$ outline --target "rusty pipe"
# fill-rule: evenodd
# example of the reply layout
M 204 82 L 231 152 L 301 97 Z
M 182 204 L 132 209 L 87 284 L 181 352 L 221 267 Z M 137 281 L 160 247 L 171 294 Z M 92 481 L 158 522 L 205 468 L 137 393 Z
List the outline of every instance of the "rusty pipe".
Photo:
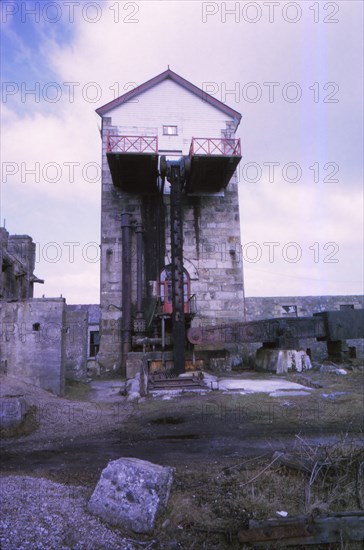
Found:
M 131 213 L 123 213 L 121 217 L 122 243 L 122 316 L 121 325 L 122 347 L 122 356 L 121 373 L 124 377 L 126 374 L 126 363 L 127 355 L 131 348 L 131 296 L 132 292 L 131 265 Z
M 142 223 L 137 223 L 135 230 L 137 241 L 137 318 L 142 318 L 143 316 L 142 308 L 143 290 L 143 237 L 144 229 Z
M 162 339 L 160 338 L 153 338 L 145 337 L 141 337 L 139 338 L 135 338 L 134 343 L 139 346 L 144 345 L 148 345 L 146 344 L 153 345 L 158 345 L 162 344 Z

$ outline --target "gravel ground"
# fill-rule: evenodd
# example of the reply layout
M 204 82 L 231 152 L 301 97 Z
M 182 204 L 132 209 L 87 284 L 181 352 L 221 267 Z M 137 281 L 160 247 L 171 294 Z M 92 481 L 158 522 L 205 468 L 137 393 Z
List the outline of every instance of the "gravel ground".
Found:
M 310 374 L 309 378 L 318 383 L 302 403 L 296 396 L 291 399 L 235 395 L 225 396 L 214 392 L 198 401 L 189 397 L 173 402 L 158 400 L 143 401 L 137 404 L 128 403 L 125 397 L 113 395 L 110 403 L 108 384 L 98 384 L 96 393 L 90 396 L 95 401 L 82 401 L 82 393 L 68 394 L 68 399 L 58 397 L 16 378 L 0 377 L 0 396 L 22 396 L 31 408 L 32 421 L 25 430 L 2 440 L 1 445 L 9 459 L 10 468 L 5 469 L 0 480 L 0 549 L 5 550 L 37 549 L 41 550 L 92 549 L 101 550 L 153 548 L 226 548 L 225 538 L 198 531 L 205 525 L 202 511 L 208 509 L 208 525 L 212 526 L 223 517 L 224 527 L 230 529 L 230 515 L 234 530 L 242 525 L 241 506 L 254 515 L 259 502 L 237 504 L 234 492 L 242 479 L 223 480 L 214 486 L 210 484 L 214 477 L 206 466 L 211 460 L 220 477 L 225 467 L 235 467 L 244 458 L 251 458 L 251 452 L 261 454 L 273 449 L 276 442 L 279 450 L 287 445 L 296 444 L 295 434 L 308 424 L 308 436 L 319 438 L 320 443 L 347 431 L 349 426 L 359 426 L 359 414 L 362 410 L 361 373 L 356 371 L 346 377 L 317 373 Z M 157 541 L 147 540 L 109 526 L 87 512 L 86 506 L 101 471 L 120 448 L 130 455 L 158 462 L 163 456 L 163 463 L 179 466 L 180 484 L 176 483 L 168 508 L 170 525 L 153 534 Z M 284 496 L 274 509 L 286 509 L 288 499 Z M 25 470 L 21 461 L 29 456 L 30 464 Z M 201 500 L 197 503 L 195 494 L 201 486 Z M 288 414 L 287 402 L 292 406 L 294 415 Z M 193 468 L 184 474 L 192 458 Z M 298 378 L 294 380 L 306 384 L 310 381 Z M 256 428 L 260 430 L 258 440 L 254 435 Z M 182 421 L 169 424 L 168 418 Z M 319 396 L 323 392 L 334 399 Z M 337 432 L 333 433 L 333 418 Z M 271 410 L 275 413 L 272 425 Z M 264 502 L 269 499 L 264 492 Z
M 5 550 L 34 549 L 38 550 L 95 549 L 118 549 L 133 550 L 148 546 L 135 543 L 87 512 L 86 506 L 93 488 L 80 486 L 59 484 L 41 477 L 17 476 L 0 476 L 0 549 Z M 116 422 L 123 423 L 131 412 L 124 398 L 120 396 L 120 403 L 97 403 L 77 401 L 61 398 L 30 384 L 11 376 L 0 376 L 0 396 L 23 396 L 33 412 L 29 432 L 1 440 L 1 450 L 16 452 L 52 448 L 75 439 L 113 429 Z
M 30 414 L 32 425 L 27 435 L 17 434 L 16 440 L 12 438 L 2 439 L 1 446 L 4 451 L 10 448 L 13 452 L 21 448 L 22 451 L 28 451 L 51 448 L 64 442 L 69 442 L 78 437 L 85 437 L 113 430 L 124 423 L 131 414 L 134 406 L 127 402 L 125 397 L 120 396 L 118 401 L 108 402 L 107 398 L 99 402 L 79 401 L 59 397 L 34 385 L 28 384 L 18 378 L 10 376 L 0 376 L 0 396 L 7 397 L 12 396 L 23 397 L 28 405 L 34 411 Z
M 1 509 L 0 530 L 0 546 L 2 550 L 20 550 L 24 549 L 49 550 L 113 549 L 132 550 L 148 546 L 146 542 L 138 544 L 129 539 L 124 538 L 120 533 L 112 529 L 87 512 L 86 505 L 90 495 L 90 490 L 77 486 L 67 486 L 49 481 L 43 478 L 36 478 L 25 476 L 9 476 L 0 478 L 0 505 Z

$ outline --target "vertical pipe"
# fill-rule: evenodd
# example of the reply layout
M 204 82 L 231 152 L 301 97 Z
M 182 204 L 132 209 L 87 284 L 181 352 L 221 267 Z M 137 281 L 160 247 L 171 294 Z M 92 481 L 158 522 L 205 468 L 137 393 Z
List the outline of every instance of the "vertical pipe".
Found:
M 164 352 L 165 348 L 165 318 L 166 317 L 162 316 L 162 348 L 162 352 Z
M 132 292 L 131 277 L 131 213 L 123 213 L 121 217 L 122 243 L 122 320 L 121 324 L 122 342 L 122 357 L 121 372 L 122 376 L 126 376 L 126 361 L 131 345 L 131 296 Z
M 242 251 L 242 246 L 240 242 L 240 248 L 239 252 L 241 255 L 241 263 L 242 283 L 243 303 L 243 317 L 245 323 L 247 321 L 246 306 L 245 284 L 245 269 L 243 256 Z
M 165 368 L 165 319 L 164 314 L 161 319 L 162 327 L 161 325 L 162 333 L 162 367 Z
M 141 319 L 143 316 L 142 308 L 143 290 L 143 267 L 142 263 L 143 259 L 143 233 L 144 231 L 142 223 L 137 223 L 135 230 L 137 237 L 137 314 L 136 312 L 137 318 Z

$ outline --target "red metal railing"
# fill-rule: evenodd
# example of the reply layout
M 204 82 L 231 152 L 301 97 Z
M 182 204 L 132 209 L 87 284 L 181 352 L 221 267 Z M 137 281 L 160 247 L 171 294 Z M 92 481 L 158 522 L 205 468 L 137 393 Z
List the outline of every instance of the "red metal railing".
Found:
M 218 138 L 192 138 L 190 149 L 190 156 L 197 155 L 212 155 L 235 156 L 241 156 L 241 150 L 240 139 Z
M 109 135 L 107 139 L 107 152 L 136 153 L 149 153 L 158 154 L 158 140 L 157 136 L 127 136 Z

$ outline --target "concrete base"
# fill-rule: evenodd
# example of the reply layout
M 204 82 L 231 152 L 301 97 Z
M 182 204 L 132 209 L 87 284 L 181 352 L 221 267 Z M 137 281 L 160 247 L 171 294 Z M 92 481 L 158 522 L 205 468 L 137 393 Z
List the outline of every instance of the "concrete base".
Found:
M 139 352 L 130 352 L 127 357 L 126 364 L 126 379 L 130 379 L 134 378 L 136 374 L 140 373 L 142 368 L 145 361 L 145 353 Z
M 272 349 L 266 348 L 261 348 L 257 350 L 255 360 L 255 366 L 257 370 L 260 370 L 272 372 L 279 374 L 283 374 L 294 371 L 301 372 L 312 368 L 311 362 L 309 356 L 304 351 Z

